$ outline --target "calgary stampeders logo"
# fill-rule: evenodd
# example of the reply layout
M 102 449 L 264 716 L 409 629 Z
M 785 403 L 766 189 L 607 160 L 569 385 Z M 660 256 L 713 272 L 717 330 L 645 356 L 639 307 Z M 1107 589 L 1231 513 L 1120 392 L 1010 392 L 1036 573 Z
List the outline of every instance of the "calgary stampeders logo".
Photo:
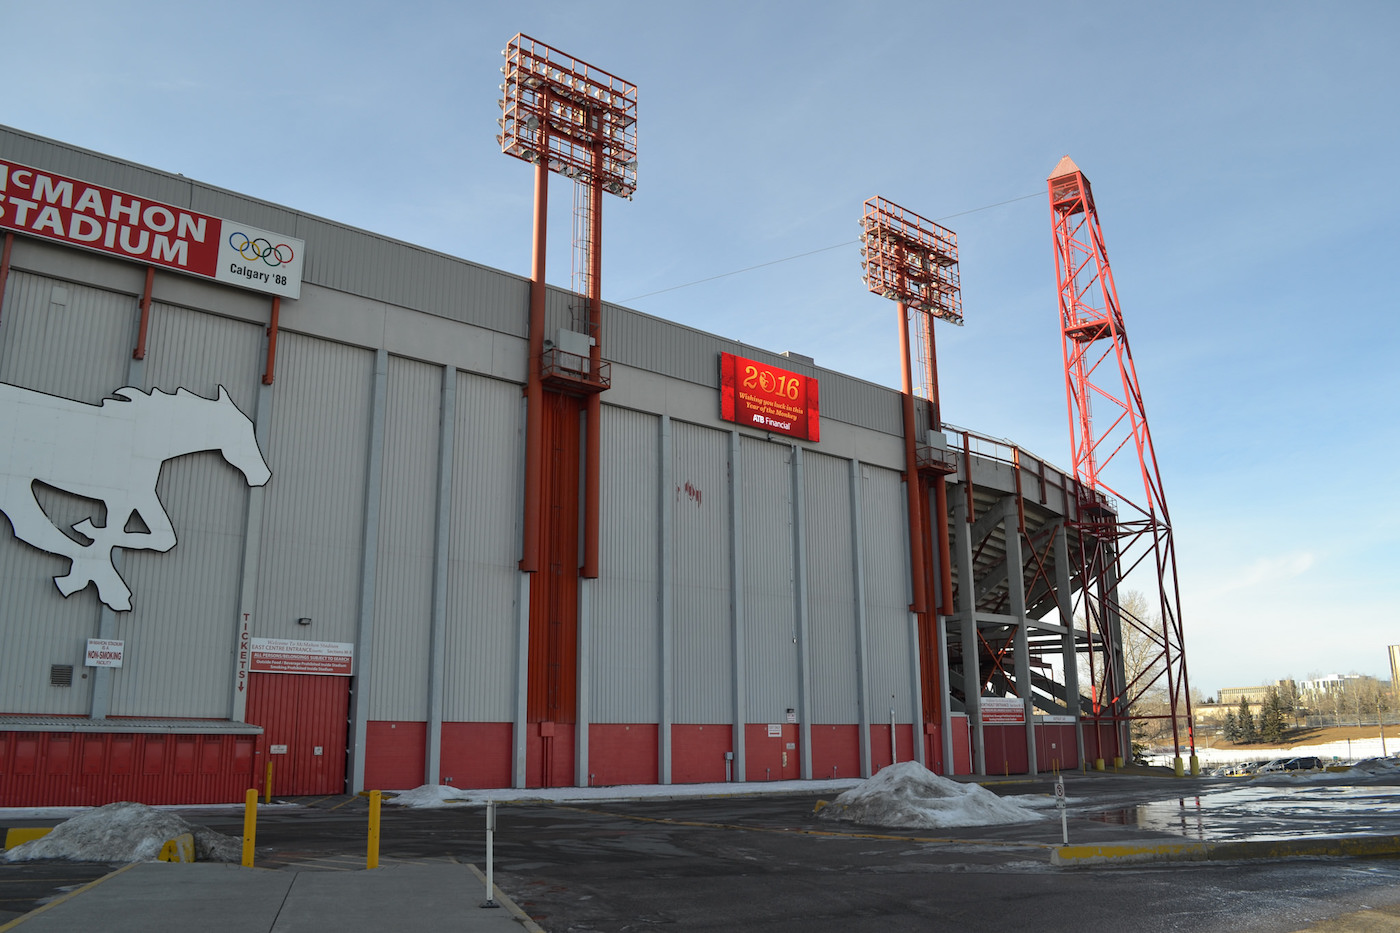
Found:
M 16 538 L 70 562 L 70 571 L 53 579 L 65 598 L 93 583 L 100 601 L 115 611 L 130 611 L 131 592 L 111 561 L 114 547 L 168 552 L 178 543 L 171 520 L 157 496 L 156 485 L 163 462 L 194 452 L 215 450 L 253 486 L 264 486 L 272 477 L 255 439 L 252 423 L 221 387 L 213 400 L 180 389 L 173 393 L 123 387 L 95 406 L 7 384 L 0 383 L 0 443 L 8 456 L 0 463 L 0 511 L 8 517 Z M 35 494 L 36 483 L 103 503 L 106 515 L 90 516 L 70 526 L 71 534 L 59 529 L 44 511 Z

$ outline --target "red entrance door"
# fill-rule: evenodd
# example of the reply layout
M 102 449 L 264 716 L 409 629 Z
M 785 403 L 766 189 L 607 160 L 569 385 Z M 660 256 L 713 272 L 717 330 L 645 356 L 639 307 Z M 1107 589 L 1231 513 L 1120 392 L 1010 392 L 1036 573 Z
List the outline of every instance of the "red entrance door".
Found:
M 247 721 L 264 727 L 264 747 L 273 768 L 272 788 L 275 795 L 339 794 L 345 791 L 346 752 L 350 677 L 253 672 L 249 678 L 249 693 L 246 712 Z

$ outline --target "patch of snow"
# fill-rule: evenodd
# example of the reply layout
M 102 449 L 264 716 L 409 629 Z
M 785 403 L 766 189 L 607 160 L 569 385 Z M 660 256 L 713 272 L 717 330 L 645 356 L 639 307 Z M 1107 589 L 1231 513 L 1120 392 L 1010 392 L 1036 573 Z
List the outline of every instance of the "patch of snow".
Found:
M 386 799 L 386 802 L 399 806 L 425 809 L 442 807 L 452 803 L 472 802 L 473 796 L 472 791 L 453 787 L 449 785 L 425 785 L 410 790 L 396 793 L 391 799 Z
M 842 779 L 669 785 L 626 785 L 595 787 L 563 787 L 528 789 L 506 788 L 478 789 L 459 788 L 448 785 L 425 785 L 409 790 L 385 792 L 384 804 L 421 808 L 452 806 L 479 806 L 489 802 L 552 802 L 629 800 L 648 798 L 670 799 L 765 794 L 818 794 L 842 791 L 860 784 L 859 778 Z
M 1394 736 L 1383 741 L 1378 737 L 1335 741 L 1327 743 L 1299 745 L 1288 747 L 1245 746 L 1225 749 L 1198 747 L 1197 754 L 1203 768 L 1233 763 L 1305 756 L 1321 757 L 1327 765 L 1386 755 L 1400 745 Z M 1173 755 L 1169 749 L 1147 757 L 1150 763 L 1169 766 L 1173 763 Z M 1183 756 L 1189 753 L 1183 748 Z
M 1025 822 L 1043 819 L 1042 814 L 1021 803 L 1000 797 L 976 784 L 964 784 L 936 775 L 917 762 L 908 761 L 886 767 L 869 779 L 843 793 L 818 813 L 818 818 L 882 826 L 910 828 L 936 828 Z
M 10 862 L 50 859 L 104 862 L 154 861 L 166 841 L 185 833 L 193 835 L 197 860 L 235 862 L 241 860 L 241 841 L 189 822 L 176 814 L 133 802 L 119 802 L 85 811 L 58 825 L 46 836 L 21 844 L 3 853 L 4 860 Z

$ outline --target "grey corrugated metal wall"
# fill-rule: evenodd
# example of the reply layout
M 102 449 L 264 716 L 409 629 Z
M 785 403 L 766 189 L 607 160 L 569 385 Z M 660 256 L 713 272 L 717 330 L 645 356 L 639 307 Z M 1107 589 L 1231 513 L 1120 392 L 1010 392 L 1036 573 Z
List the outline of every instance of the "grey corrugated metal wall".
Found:
M 603 405 L 601 431 L 600 576 L 596 583 L 591 646 L 592 722 L 605 723 L 656 722 L 659 716 L 660 622 L 659 583 L 660 556 L 659 421 L 655 416 Z
M 125 382 L 137 303 L 129 296 L 12 270 L 7 286 L 0 330 L 0 381 L 94 405 Z M 0 664 L 0 709 L 12 713 L 86 714 L 91 701 L 91 679 L 82 664 L 85 639 L 97 636 L 100 605 L 91 586 L 65 599 L 58 595 L 52 577 L 68 572 L 68 561 L 39 551 L 5 533 L 0 543 Z M 94 513 L 92 504 L 53 490 L 43 490 L 38 498 L 57 527 L 65 528 Z M 52 664 L 74 664 L 72 687 L 50 687 L 49 677 Z
M 253 636 L 311 638 L 324 641 L 355 642 L 359 605 L 369 421 L 374 355 L 369 351 L 284 332 L 279 343 L 279 366 L 266 459 L 274 473 L 267 490 L 256 610 L 251 629 Z M 297 627 L 296 618 L 312 618 L 311 627 Z
M 909 695 L 910 671 L 908 560 L 903 487 L 899 473 L 869 465 L 862 465 L 862 539 L 867 601 L 867 629 L 870 663 L 870 706 L 872 723 L 886 721 L 888 708 L 893 704 L 901 721 L 909 721 L 913 711 Z
M 428 695 L 424 686 L 428 670 L 434 554 L 441 383 L 441 367 L 390 356 L 387 380 L 384 458 L 375 596 L 374 657 L 370 680 L 370 718 L 378 720 L 426 720 Z
M 673 512 L 672 539 L 674 637 L 672 667 L 674 674 L 675 722 L 704 724 L 732 722 L 733 714 L 733 650 L 732 646 L 730 544 L 728 432 L 673 421 L 672 434 L 673 488 L 667 495 Z
M 243 476 L 216 452 L 204 452 L 167 461 L 161 472 L 156 491 L 175 528 L 178 544 L 171 552 L 122 551 L 123 572 L 133 592 L 131 614 L 117 616 L 117 637 L 127 640 L 129 660 L 113 675 L 112 715 L 227 717 L 236 639 L 235 612 L 248 490 Z M 183 388 L 212 399 L 223 385 L 241 411 L 252 416 L 256 397 L 262 335 L 258 326 L 159 303 L 153 303 L 144 380 L 150 388 L 171 392 Z
M 508 722 L 513 718 L 516 689 L 515 662 L 519 543 L 518 525 L 521 505 L 523 412 L 519 386 L 466 373 L 457 373 L 457 385 L 453 495 L 450 539 L 443 714 L 444 721 Z
M 848 461 L 807 451 L 804 455 L 807 577 L 813 722 L 821 723 L 859 723 L 857 629 L 854 586 L 849 469 Z
M 744 527 L 745 586 L 743 594 L 747 648 L 746 663 L 746 693 L 748 720 L 755 722 L 782 722 L 786 709 L 799 707 L 799 667 L 794 588 L 793 517 L 790 446 L 744 437 L 740 446 Z

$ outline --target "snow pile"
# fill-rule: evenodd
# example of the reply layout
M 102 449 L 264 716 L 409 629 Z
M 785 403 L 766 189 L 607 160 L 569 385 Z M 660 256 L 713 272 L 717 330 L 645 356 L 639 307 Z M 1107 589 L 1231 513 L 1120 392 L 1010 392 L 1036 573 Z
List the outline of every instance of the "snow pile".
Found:
M 1000 797 L 976 784 L 963 784 L 935 775 L 918 762 L 910 761 L 890 766 L 840 796 L 818 812 L 818 818 L 892 827 L 917 828 L 935 828 L 1024 822 L 1042 819 L 1041 814 L 1019 803 Z
M 1355 763 L 1349 770 L 1355 773 L 1368 775 L 1391 776 L 1400 771 L 1400 759 L 1390 758 L 1373 758 Z
M 46 836 L 22 844 L 2 853 L 4 861 L 14 862 L 44 859 L 66 859 L 78 861 L 117 862 L 151 861 L 155 859 L 166 841 L 188 832 L 194 837 L 196 860 L 235 862 L 241 861 L 241 840 L 215 832 L 203 826 L 192 824 L 175 814 L 133 802 L 118 802 L 84 812 L 58 825 Z
M 428 809 L 441 807 L 456 803 L 474 802 L 478 796 L 471 790 L 457 788 L 450 785 L 433 785 L 425 784 L 411 790 L 396 792 L 392 798 L 386 796 L 385 802 L 399 806 Z

